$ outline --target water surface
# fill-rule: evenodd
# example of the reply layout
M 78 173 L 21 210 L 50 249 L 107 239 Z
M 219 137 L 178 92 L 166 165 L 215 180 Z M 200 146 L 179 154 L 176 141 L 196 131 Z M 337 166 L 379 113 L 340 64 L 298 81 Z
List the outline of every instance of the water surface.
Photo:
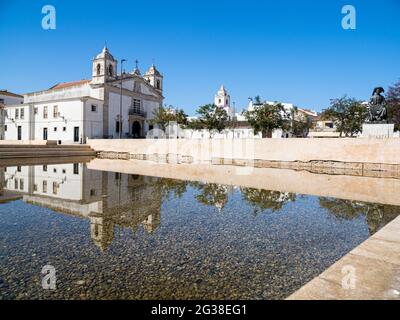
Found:
M 0 298 L 5 299 L 283 299 L 316 276 L 399 214 L 399 207 L 394 206 L 249 188 L 91 170 L 84 163 L 70 164 L 0 167 Z M 43 290 L 41 270 L 44 265 L 53 265 L 57 272 L 56 290 Z

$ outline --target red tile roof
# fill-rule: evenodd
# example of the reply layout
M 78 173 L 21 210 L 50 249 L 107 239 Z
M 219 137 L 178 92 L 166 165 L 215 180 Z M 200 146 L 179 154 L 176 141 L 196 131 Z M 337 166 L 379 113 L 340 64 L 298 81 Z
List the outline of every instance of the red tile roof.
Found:
M 48 89 L 50 90 L 55 89 L 60 89 L 75 86 L 82 85 L 90 82 L 90 80 L 81 80 L 77 81 L 69 82 L 59 83 Z
M 0 95 L 4 95 L 14 97 L 23 98 L 23 96 L 18 94 L 13 93 L 6 90 L 0 90 Z

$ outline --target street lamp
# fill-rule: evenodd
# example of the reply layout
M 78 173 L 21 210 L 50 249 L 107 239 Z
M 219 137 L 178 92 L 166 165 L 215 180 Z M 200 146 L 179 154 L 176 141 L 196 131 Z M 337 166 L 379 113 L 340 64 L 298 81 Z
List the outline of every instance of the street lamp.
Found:
M 123 76 L 123 63 L 127 61 L 126 59 L 122 59 L 121 61 L 121 65 L 120 86 L 120 104 L 119 121 L 119 139 L 123 138 L 122 137 L 122 123 L 123 125 L 122 118 L 122 94 Z

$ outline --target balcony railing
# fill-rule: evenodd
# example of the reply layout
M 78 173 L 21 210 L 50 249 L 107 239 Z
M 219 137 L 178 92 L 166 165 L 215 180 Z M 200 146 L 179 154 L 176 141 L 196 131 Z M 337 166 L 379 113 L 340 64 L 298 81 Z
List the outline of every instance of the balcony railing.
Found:
M 139 116 L 144 118 L 146 117 L 146 113 L 141 110 L 140 110 L 136 108 L 130 108 L 128 112 L 128 115 Z

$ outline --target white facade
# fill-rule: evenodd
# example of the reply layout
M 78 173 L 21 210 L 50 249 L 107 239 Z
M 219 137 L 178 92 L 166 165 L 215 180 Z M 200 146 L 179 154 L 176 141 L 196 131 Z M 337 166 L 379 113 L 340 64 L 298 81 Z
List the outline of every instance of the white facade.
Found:
M 61 143 L 85 143 L 87 138 L 115 138 L 144 137 L 149 129 L 148 121 L 153 117 L 153 112 L 162 105 L 163 99 L 162 91 L 163 83 L 163 77 L 153 64 L 145 75 L 141 76 L 138 67 L 130 73 L 117 74 L 118 63 L 105 47 L 102 52 L 93 59 L 92 68 L 92 79 L 58 84 L 47 90 L 24 95 L 24 103 L 5 106 L 4 135 L 4 140 L 55 140 Z
M 0 140 L 4 140 L 5 124 L 5 118 L 6 113 L 5 106 L 8 105 L 13 105 L 22 104 L 23 102 L 23 96 L 10 92 L 6 90 L 0 90 Z

